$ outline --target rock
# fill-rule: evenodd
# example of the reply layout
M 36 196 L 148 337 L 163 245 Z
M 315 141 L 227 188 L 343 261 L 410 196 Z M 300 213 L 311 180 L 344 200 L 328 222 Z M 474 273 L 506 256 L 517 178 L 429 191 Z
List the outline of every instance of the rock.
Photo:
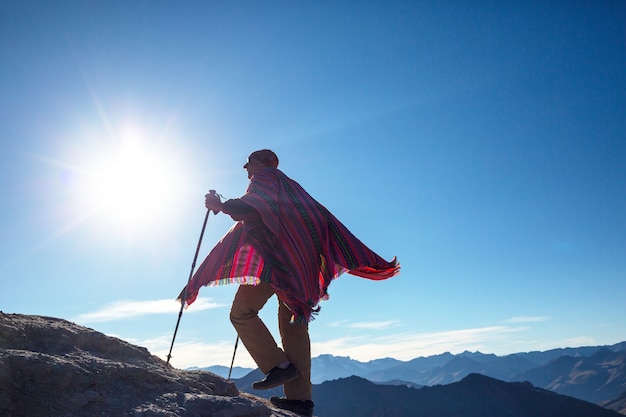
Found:
M 266 400 L 238 391 L 234 384 L 210 372 L 178 370 L 168 366 L 164 361 L 150 354 L 148 350 L 61 319 L 31 315 L 5 314 L 0 312 L 0 415 L 4 417 L 73 417 L 86 416 L 129 417 L 133 416 L 152 417 L 231 417 L 248 416 L 279 417 L 296 416 L 289 412 L 273 408 Z

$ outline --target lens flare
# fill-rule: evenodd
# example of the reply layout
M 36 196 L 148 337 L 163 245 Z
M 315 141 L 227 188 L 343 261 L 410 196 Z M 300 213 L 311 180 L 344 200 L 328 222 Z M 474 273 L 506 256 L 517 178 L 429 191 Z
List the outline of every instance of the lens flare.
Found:
M 89 141 L 80 152 L 80 160 L 72 163 L 75 168 L 74 194 L 80 213 L 89 213 L 90 219 L 107 231 L 120 231 L 126 234 L 140 233 L 152 228 L 159 228 L 170 219 L 181 200 L 184 191 L 183 170 L 178 153 L 166 147 L 163 141 L 149 139 L 139 128 L 127 128 L 115 140 Z

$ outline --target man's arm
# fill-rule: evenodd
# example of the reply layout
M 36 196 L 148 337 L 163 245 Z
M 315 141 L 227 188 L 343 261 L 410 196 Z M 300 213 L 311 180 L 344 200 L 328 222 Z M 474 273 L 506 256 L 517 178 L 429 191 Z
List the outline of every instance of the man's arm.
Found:
M 235 221 L 261 221 L 262 219 L 260 213 L 254 208 L 240 199 L 232 199 L 222 202 L 219 196 L 216 193 L 212 192 L 205 195 L 205 207 L 210 210 L 211 210 L 216 214 L 222 211 L 226 214 L 230 215 Z
M 239 199 L 231 199 L 226 201 L 222 204 L 221 209 L 224 213 L 230 215 L 233 220 L 238 221 L 261 221 L 261 216 L 258 211 L 251 206 L 244 202 Z

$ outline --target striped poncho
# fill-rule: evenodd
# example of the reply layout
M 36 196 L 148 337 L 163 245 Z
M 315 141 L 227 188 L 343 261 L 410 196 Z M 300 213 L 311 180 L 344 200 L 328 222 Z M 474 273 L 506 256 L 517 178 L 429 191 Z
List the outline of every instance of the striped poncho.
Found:
M 293 313 L 293 320 L 300 322 L 311 321 L 313 313 L 319 311 L 318 302 L 328 298 L 327 290 L 332 280 L 345 272 L 361 277 L 376 280 L 387 279 L 397 274 L 400 267 L 395 258 L 391 261 L 386 261 L 363 244 L 333 215 L 323 206 L 315 200 L 297 183 L 275 168 L 264 168 L 253 176 L 245 195 L 239 199 L 252 207 L 260 214 L 262 221 L 238 221 L 210 252 L 181 293 L 180 298 L 188 305 L 194 302 L 201 286 L 234 283 L 255 285 L 262 281 L 270 285 L 280 299 Z

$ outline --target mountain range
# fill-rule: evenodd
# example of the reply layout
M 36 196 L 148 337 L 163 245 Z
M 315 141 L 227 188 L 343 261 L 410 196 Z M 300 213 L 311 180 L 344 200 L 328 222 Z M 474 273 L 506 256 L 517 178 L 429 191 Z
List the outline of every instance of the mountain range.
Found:
M 478 374 L 470 374 L 458 382 L 417 389 L 400 386 L 378 385 L 357 376 L 325 382 L 320 385 L 314 386 L 313 395 L 316 401 L 316 413 L 325 417 L 343 417 L 347 416 L 374 417 L 378 416 L 391 417 L 423 416 L 432 417 L 548 417 L 620 417 L 619 413 L 590 403 L 538 388 L 527 382 L 508 383 Z
M 537 387 L 621 411 L 626 410 L 626 341 L 614 345 L 556 349 L 540 352 L 525 352 L 502 356 L 477 352 L 465 352 L 455 355 L 447 353 L 405 361 L 387 358 L 364 362 L 341 356 L 321 355 L 312 359 L 312 382 L 317 385 L 336 380 L 355 376 L 379 385 L 403 385 L 410 388 L 429 387 L 459 382 L 469 375 L 476 374 L 507 382 L 527 382 Z M 260 371 L 249 369 L 249 374 L 242 377 L 232 377 L 240 390 L 264 396 L 281 395 L 279 390 L 266 393 L 251 390 L 251 383 L 255 380 L 262 378 Z M 216 373 L 228 372 L 228 368 L 204 368 Z M 247 368 L 238 368 L 238 375 L 243 374 Z

